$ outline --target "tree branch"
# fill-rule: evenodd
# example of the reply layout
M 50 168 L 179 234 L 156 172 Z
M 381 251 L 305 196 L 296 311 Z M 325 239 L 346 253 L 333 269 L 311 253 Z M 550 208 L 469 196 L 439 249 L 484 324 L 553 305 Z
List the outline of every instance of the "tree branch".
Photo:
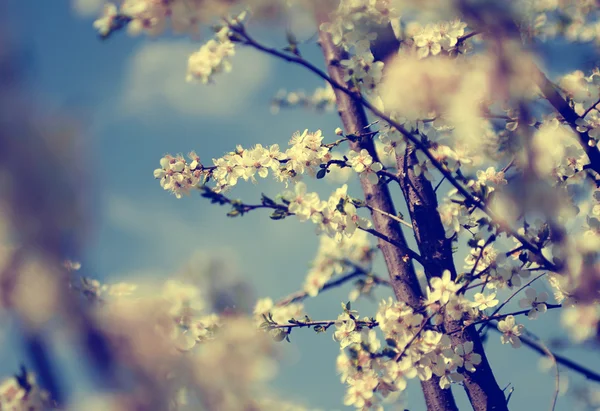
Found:
M 353 279 L 359 277 L 365 277 L 373 279 L 374 283 L 388 286 L 390 285 L 389 281 L 369 273 L 356 267 L 355 270 L 332 281 L 327 282 L 319 291 L 323 291 L 340 286 Z M 298 291 L 287 296 L 277 302 L 275 306 L 279 307 L 304 300 L 309 297 L 308 293 L 305 291 Z
M 600 374 L 581 365 L 580 365 L 569 359 L 556 353 L 552 353 L 557 363 L 558 363 L 592 381 L 600 383 Z M 528 337 L 522 335 L 518 337 L 522 343 L 542 355 L 547 355 L 546 351 L 539 343 Z M 498 322 L 493 320 L 491 329 L 501 334 L 502 334 L 502 331 L 498 330 Z
M 286 61 L 303 66 L 330 84 L 339 96 L 346 94 L 345 99 L 352 101 L 354 105 L 362 106 L 370 111 L 375 115 L 389 124 L 396 129 L 417 148 L 423 152 L 431 163 L 458 191 L 468 202 L 486 213 L 492 220 L 499 221 L 498 217 L 479 199 L 474 196 L 464 187 L 458 181 L 446 167 L 440 163 L 424 144 L 397 122 L 378 109 L 361 95 L 358 91 L 351 89 L 349 85 L 344 85 L 343 76 L 330 76 L 309 62 L 299 57 L 287 54 L 275 49 L 262 45 L 249 36 L 243 27 L 234 26 L 230 28 L 241 37 L 244 44 Z M 515 230 L 506 231 L 542 260 L 547 268 L 553 271 L 558 271 L 557 267 L 544 256 L 538 248 Z M 338 66 L 343 56 L 333 56 L 327 61 L 328 68 L 333 67 L 341 71 Z M 374 159 L 378 159 L 374 149 L 369 152 Z M 362 129 L 358 128 L 351 128 L 346 130 L 351 133 Z M 365 119 L 361 124 L 367 125 L 366 116 L 362 108 Z
M 321 30 L 319 37 L 329 75 L 325 75 L 309 63 L 304 62 L 300 63 L 330 82 L 334 88 L 340 117 L 347 132 L 368 128 L 369 123 L 364 108 L 364 100 L 361 95 L 350 91 L 347 84 L 343 81 L 344 73 L 338 62 L 347 57 L 343 51 L 334 45 L 330 35 Z M 423 295 L 412 262 L 400 248 L 390 246 L 389 242 L 380 237 L 379 245 L 382 251 L 390 276 L 391 284 L 397 299 L 406 303 L 418 311 L 422 310 L 422 301 Z M 439 377 L 434 376 L 429 381 L 421 381 L 426 403 L 429 410 L 452 411 L 457 410 L 451 391 L 442 389 L 439 385 Z M 396 215 L 396 211 L 387 186 L 380 181 L 378 184 L 372 184 L 363 179 L 361 183 L 365 196 L 365 201 L 368 206 L 382 211 L 390 215 Z M 372 218 L 376 230 L 384 236 L 408 248 L 399 223 L 383 214 L 372 212 Z M 350 143 L 350 149 L 357 151 L 366 150 L 373 157 L 374 161 L 379 161 L 372 139 L 361 139 Z
M 596 146 L 590 146 L 589 143 L 594 140 L 590 137 L 588 131 L 581 132 L 577 130 L 579 122 L 587 115 L 589 111 L 599 103 L 595 103 L 581 118 L 575 111 L 559 93 L 552 82 L 546 76 L 538 67 L 539 86 L 546 99 L 565 120 L 573 131 L 578 137 L 580 145 L 586 154 L 590 162 L 588 167 L 600 175 L 600 152 Z

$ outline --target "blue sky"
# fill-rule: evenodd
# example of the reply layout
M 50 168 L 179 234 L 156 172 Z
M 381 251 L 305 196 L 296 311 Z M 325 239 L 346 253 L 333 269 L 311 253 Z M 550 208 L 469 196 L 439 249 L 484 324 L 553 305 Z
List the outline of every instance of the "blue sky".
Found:
M 94 216 L 85 254 L 80 256 L 86 275 L 112 281 L 149 275 L 155 278 L 166 278 L 197 252 L 224 254 L 239 267 L 239 275 L 251 284 L 257 296 L 280 297 L 298 289 L 302 284 L 308 264 L 315 254 L 318 241 L 311 224 L 292 221 L 271 222 L 266 213 L 256 213 L 237 219 L 226 218 L 225 209 L 213 206 L 196 195 L 179 200 L 163 191 L 151 175 L 162 155 L 196 150 L 205 162 L 233 149 L 237 143 L 246 146 L 258 143 L 285 145 L 294 131 L 322 129 L 331 139 L 339 121 L 335 113 L 320 115 L 300 110 L 285 111 L 273 116 L 269 108 L 270 99 L 279 88 L 311 90 L 322 85 L 321 81 L 301 69 L 249 50 L 242 50 L 234 60 L 234 72 L 218 78 L 215 86 L 192 85 L 185 83 L 186 56 L 199 47 L 201 41 L 166 37 L 159 40 L 133 39 L 122 33 L 102 43 L 91 28 L 93 19 L 76 13 L 67 1 L 8 0 L 11 26 L 27 57 L 27 87 L 40 104 L 58 108 L 78 118 L 84 126 L 81 138 L 90 174 L 90 205 Z M 295 331 L 291 343 L 284 348 L 286 353 L 275 387 L 285 396 L 326 410 L 341 409 L 344 389 L 335 372 L 335 358 L 339 348 L 329 335 L 318 335 L 309 331 Z M 516 410 L 549 408 L 554 387 L 554 372 L 538 370 L 539 356 L 525 348 L 518 350 L 500 344 L 498 334 L 491 333 L 487 351 L 499 384 L 503 387 L 510 383 L 516 388 L 509 405 Z M 334 319 L 349 290 L 345 288 L 328 293 L 305 305 L 312 318 Z M 257 187 L 245 183 L 234 193 L 251 203 L 260 197 L 260 191 L 275 194 L 284 187 L 268 180 Z M 543 338 L 562 334 L 556 327 L 556 314 L 551 312 L 542 319 L 525 324 Z M 423 403 L 417 381 L 412 381 L 406 396 L 410 410 L 422 409 Z M 597 353 L 571 349 L 566 353 L 576 360 L 600 368 Z M 258 35 L 276 44 L 284 44 L 283 29 L 258 29 Z M 5 350 L 1 370 L 4 374 L 12 372 L 20 360 Z M 371 316 L 377 305 L 364 302 L 357 305 L 362 314 Z M 463 390 L 458 388 L 455 392 L 461 408 L 470 409 Z M 305 55 L 318 61 L 320 54 L 316 47 L 307 45 Z M 572 405 L 569 397 L 561 397 L 557 409 L 569 409 Z M 320 183 L 318 190 L 326 194 L 336 187 Z M 386 274 L 378 260 L 377 273 Z M 387 296 L 388 292 L 380 291 L 377 298 Z M 355 197 L 360 194 L 353 185 Z

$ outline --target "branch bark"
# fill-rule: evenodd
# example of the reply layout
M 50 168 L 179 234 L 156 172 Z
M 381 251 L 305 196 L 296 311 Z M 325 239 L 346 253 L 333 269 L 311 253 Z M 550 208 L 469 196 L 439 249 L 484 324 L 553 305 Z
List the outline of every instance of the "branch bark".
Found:
M 438 204 L 435 191 L 431 183 L 423 174 L 415 175 L 413 167 L 418 164 L 415 148 L 409 146 L 404 156 L 397 156 L 397 168 L 400 175 L 399 182 L 408 206 L 415 236 L 427 278 L 441 275 L 446 270 L 450 271 L 454 280 L 456 276 L 456 271 L 453 260 L 452 245 L 445 235 L 445 231 L 439 214 L 437 210 Z M 456 321 L 446 321 L 444 325 L 445 330 L 451 337 L 453 344 L 461 344 L 467 342 L 473 342 L 475 352 L 481 355 L 482 361 L 474 373 L 465 373 L 464 387 L 474 410 L 508 410 L 506 400 L 503 392 L 498 385 L 486 356 L 482 342 L 474 326 L 470 326 L 461 332 L 461 323 Z M 376 59 L 383 61 L 389 59 L 398 48 L 400 43 L 390 45 L 388 40 L 387 47 L 374 47 L 372 51 Z
M 411 259 L 407 258 L 403 250 L 379 238 L 379 245 L 385 260 L 390 276 L 391 284 L 397 299 L 406 303 L 417 310 L 421 310 L 422 293 Z M 369 123 L 361 101 L 336 88 L 336 99 L 341 120 L 347 133 L 360 134 L 368 130 Z M 457 409 L 451 390 L 443 390 L 439 385 L 439 378 L 435 376 L 429 380 L 421 382 L 428 410 L 444 410 L 453 411 Z M 363 179 L 361 183 L 367 205 L 392 215 L 396 213 L 387 184 L 381 181 L 377 184 L 372 184 Z M 329 76 L 340 84 L 349 85 L 344 82 L 342 69 L 338 63 L 345 58 L 343 51 L 334 45 L 330 35 L 320 30 L 319 37 L 321 46 L 324 54 Z M 397 242 L 406 246 L 406 241 L 398 222 L 380 213 L 371 212 L 372 218 L 376 230 Z M 376 162 L 378 159 L 372 139 L 364 138 L 350 144 L 351 149 L 358 151 L 366 149 Z
M 444 228 L 437 210 L 438 205 L 436 194 L 430 181 L 421 173 L 418 177 L 414 171 L 414 166 L 419 163 L 413 147 L 409 146 L 405 155 L 397 155 L 397 165 L 400 175 L 400 185 L 406 199 L 420 253 L 427 278 L 441 275 L 446 270 L 450 271 L 454 280 L 456 276 L 456 271 L 453 260 L 451 242 L 446 238 Z M 467 372 L 463 374 L 465 378 L 464 386 L 472 406 L 475 411 L 496 410 L 508 410 L 503 392 L 497 384 L 484 350 L 482 342 L 474 326 L 470 326 L 460 333 L 461 327 L 460 321 L 446 320 L 444 324 L 445 331 L 450 335 L 453 345 L 472 342 L 474 346 L 474 351 L 481 355 L 482 360 L 473 373 Z
M 453 259 L 451 242 L 446 238 L 444 228 L 437 210 L 438 206 L 436 193 L 431 183 L 423 174 L 415 175 L 413 167 L 418 164 L 415 147 L 409 146 L 404 156 L 397 156 L 397 168 L 400 174 L 399 183 L 406 200 L 427 279 L 441 275 L 446 270 L 450 270 L 453 280 L 457 275 Z M 466 342 L 473 342 L 475 352 L 481 355 L 482 361 L 474 373 L 465 373 L 464 387 L 474 410 L 508 410 L 505 396 L 496 381 L 486 356 L 482 342 L 474 326 L 469 326 L 462 333 L 460 321 L 445 321 L 444 326 L 445 330 L 451 337 L 453 344 L 462 344 Z M 373 48 L 373 54 L 377 60 L 387 60 L 394 51 L 398 49 L 399 44 L 390 46 L 383 48 Z

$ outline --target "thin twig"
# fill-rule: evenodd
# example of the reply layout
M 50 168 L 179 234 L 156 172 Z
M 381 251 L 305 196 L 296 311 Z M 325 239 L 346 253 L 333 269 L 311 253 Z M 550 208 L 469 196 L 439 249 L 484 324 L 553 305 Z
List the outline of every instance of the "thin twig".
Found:
M 552 361 L 555 369 L 555 388 L 553 397 L 550 408 L 550 411 L 554 411 L 556 406 L 560 388 L 560 375 L 557 361 L 554 354 L 550 350 L 538 337 L 534 335 L 530 332 L 526 331 L 526 332 L 533 337 L 540 347 Z
M 582 375 L 588 379 L 595 382 L 600 383 L 600 374 L 583 366 L 578 364 L 567 358 L 556 353 L 552 353 L 553 357 L 555 358 L 556 362 L 577 373 Z M 521 335 L 519 338 L 523 344 L 543 355 L 547 355 L 546 350 L 537 342 L 527 336 Z M 491 329 L 492 329 L 502 334 L 502 331 L 498 330 L 498 322 L 493 320 Z
M 498 313 L 502 308 L 518 294 L 523 290 L 529 286 L 543 276 L 547 274 L 546 273 L 542 273 L 534 278 L 511 294 L 492 314 L 491 317 L 492 317 Z M 487 323 L 480 327 L 481 328 L 477 331 L 480 335 L 483 330 L 486 327 Z M 558 307 L 554 307 L 552 308 L 556 308 L 560 307 L 560 305 Z
M 588 108 L 581 116 L 581 118 L 585 118 L 593 109 L 595 109 L 598 104 L 600 104 L 600 99 L 598 99 L 595 103 Z
M 361 269 L 355 268 L 355 270 L 347 274 L 327 283 L 319 291 L 324 291 L 341 285 L 357 277 L 365 277 L 373 279 L 375 284 L 385 285 L 390 286 L 389 281 L 383 279 Z M 279 307 L 304 300 L 310 296 L 306 291 L 298 291 L 287 296 L 276 303 L 275 306 Z
M 379 232 L 374 229 L 367 229 L 359 227 L 357 228 L 361 230 L 369 233 L 380 239 L 393 245 L 399 248 L 403 252 L 405 253 L 407 258 L 413 259 L 421 264 L 423 264 L 421 256 L 407 246 L 405 246 L 397 241 L 391 238 L 384 234 Z
M 326 320 L 308 321 L 292 320 L 293 322 L 285 324 L 275 324 L 271 323 L 265 328 L 274 329 L 287 329 L 320 326 L 325 330 L 335 324 L 339 320 Z M 364 327 L 373 328 L 378 326 L 377 321 L 372 321 L 358 320 L 346 320 L 349 321 L 354 321 L 357 327 Z
M 468 324 L 467 326 L 482 324 L 486 324 L 492 321 L 498 321 L 503 319 L 509 316 L 517 316 L 527 314 L 532 310 L 528 309 L 525 309 L 517 311 L 503 314 L 497 314 L 495 313 L 487 317 Z M 547 310 L 562 308 L 562 305 L 558 304 L 546 304 Z M 452 334 L 462 330 L 455 330 Z
M 367 205 L 365 207 L 372 211 L 377 212 L 390 218 L 404 225 L 412 230 L 413 226 L 409 223 L 401 218 L 393 215 L 377 208 Z
M 439 313 L 435 312 L 434 312 L 425 319 L 423 323 L 420 327 L 419 329 L 412 337 L 408 342 L 400 353 L 395 357 L 395 361 L 398 362 L 400 361 L 412 344 L 427 326 L 432 318 Z
M 445 180 L 445 176 L 442 177 L 442 178 L 436 186 L 435 185 L 434 192 L 437 192 L 438 189 Z

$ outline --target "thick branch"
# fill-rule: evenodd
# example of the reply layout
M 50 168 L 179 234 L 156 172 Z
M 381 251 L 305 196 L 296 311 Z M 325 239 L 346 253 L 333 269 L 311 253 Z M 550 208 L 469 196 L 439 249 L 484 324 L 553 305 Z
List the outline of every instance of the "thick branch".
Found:
M 413 167 L 419 164 L 414 148 L 409 147 L 404 155 L 397 156 L 397 166 L 400 176 L 399 182 L 406 200 L 412 223 L 413 229 L 419 248 L 423 264 L 427 278 L 436 277 L 441 277 L 444 270 L 451 270 L 452 278 L 456 278 L 456 272 L 453 262 L 451 243 L 445 236 L 445 231 L 437 210 L 438 206 L 437 198 L 431 183 L 422 172 L 417 176 L 414 171 Z
M 414 150 L 410 146 L 404 155 L 397 155 L 397 165 L 400 175 L 400 185 L 406 199 L 420 253 L 427 278 L 442 275 L 443 271 L 448 270 L 452 273 L 452 278 L 456 278 L 456 271 L 453 260 L 451 242 L 446 238 L 444 228 L 437 210 L 438 205 L 436 195 L 432 184 L 422 173 L 417 176 L 414 171 L 414 166 L 419 164 Z M 474 351 L 481 355 L 482 361 L 474 373 L 465 373 L 464 385 L 473 408 L 478 411 L 491 410 L 507 410 L 506 401 L 503 393 L 496 381 L 486 356 L 481 340 L 474 327 L 470 326 L 463 330 L 460 322 L 447 319 L 444 324 L 446 332 L 451 335 L 453 345 L 472 342 L 474 346 Z
M 451 241 L 446 238 L 444 228 L 437 210 L 438 204 L 435 190 L 429 180 L 422 173 L 418 175 L 414 172 L 414 166 L 419 164 L 414 147 L 408 147 L 406 154 L 397 156 L 397 166 L 399 177 L 399 182 L 408 206 L 415 236 L 427 278 L 441 275 L 446 270 L 450 271 L 453 279 L 456 279 L 456 270 L 454 266 Z M 474 373 L 465 373 L 465 380 L 464 385 L 471 403 L 475 410 L 507 410 L 506 401 L 503 393 L 496 381 L 486 356 L 479 336 L 472 325 L 463 330 L 460 322 L 447 320 L 444 325 L 446 332 L 450 334 L 454 344 L 461 344 L 467 342 L 474 342 L 474 351 L 481 355 L 482 361 Z M 442 173 L 468 200 L 481 209 L 488 211 L 486 206 L 479 200 L 475 198 L 432 156 L 428 149 L 415 140 L 413 136 L 402 133 L 418 148 L 422 149 L 432 162 Z M 376 58 L 383 59 L 389 56 L 382 51 L 378 51 Z M 391 46 L 391 50 L 398 49 Z M 380 113 L 374 111 L 378 117 Z
M 593 170 L 600 175 L 600 152 L 596 145 L 590 146 L 589 144 L 592 140 L 587 131 L 581 132 L 577 130 L 578 124 L 587 113 L 581 118 L 562 96 L 561 96 L 552 83 L 539 68 L 538 70 L 539 86 L 544 96 L 555 109 L 568 123 L 572 130 L 578 137 L 580 145 L 586 154 L 590 162 L 588 168 Z
M 319 35 L 330 79 L 343 87 L 335 89 L 339 114 L 347 133 L 360 133 L 368 131 L 369 125 L 361 99 L 344 91 L 348 86 L 343 80 L 343 71 L 339 64 L 346 56 L 339 48 L 335 47 L 328 33 L 320 32 Z M 402 301 L 417 309 L 421 309 L 422 292 L 411 260 L 406 258 L 404 253 L 398 248 L 380 238 L 379 245 L 385 260 L 390 275 L 392 287 L 397 298 Z M 365 197 L 366 204 L 371 208 L 380 210 L 390 215 L 397 215 L 387 185 L 380 181 L 378 184 L 371 184 L 364 178 L 361 182 Z M 439 385 L 439 378 L 435 376 L 428 381 L 421 382 L 428 410 L 457 410 L 451 391 L 441 389 Z M 376 230 L 395 242 L 406 245 L 406 241 L 398 222 L 381 213 L 372 213 L 372 219 Z M 359 151 L 363 149 L 367 150 L 374 160 L 378 159 L 372 139 L 363 139 L 349 143 L 352 150 Z

